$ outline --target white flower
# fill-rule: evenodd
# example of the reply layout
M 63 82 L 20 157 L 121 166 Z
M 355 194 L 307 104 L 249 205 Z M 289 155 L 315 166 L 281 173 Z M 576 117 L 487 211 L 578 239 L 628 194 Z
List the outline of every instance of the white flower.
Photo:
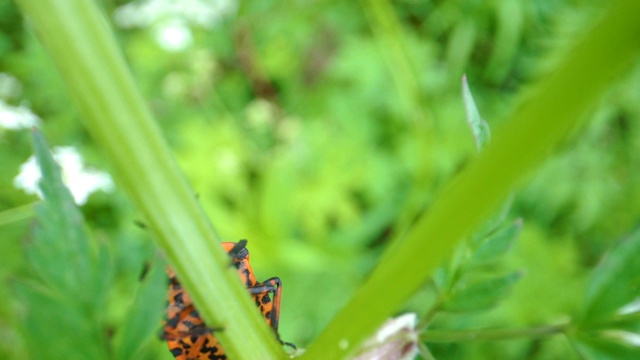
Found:
M 7 73 L 0 73 L 0 99 L 8 99 L 13 97 L 20 93 L 22 89 L 22 86 L 18 79 Z
M 18 130 L 37 126 L 40 122 L 40 118 L 32 112 L 29 108 L 22 106 L 15 107 L 8 104 L 2 100 L 0 100 L 0 127 L 12 130 Z
M 69 189 L 78 205 L 84 205 L 91 193 L 100 190 L 108 192 L 112 191 L 114 186 L 113 182 L 110 176 L 103 172 L 86 168 L 80 155 L 77 150 L 71 147 L 55 147 L 52 152 L 54 157 L 59 164 L 62 170 L 63 180 Z M 26 162 L 21 165 L 20 172 L 14 179 L 14 186 L 30 194 L 36 194 L 42 198 L 42 195 L 38 186 L 41 175 L 35 156 L 31 156 Z
M 355 356 L 353 360 L 407 360 L 414 359 L 418 353 L 419 349 L 417 344 L 419 339 L 416 328 L 417 317 L 415 313 L 407 313 L 387 320 L 378 330 L 375 334 L 364 343 L 362 352 Z
M 234 14 L 237 8 L 237 0 L 144 0 L 136 2 L 131 2 L 117 8 L 114 13 L 114 20 L 121 28 L 146 28 L 153 27 L 156 40 L 161 47 L 168 51 L 181 51 L 191 45 L 192 37 L 190 26 L 210 29 L 218 24 L 224 19 Z
M 175 19 L 175 20 L 163 22 L 160 26 L 155 29 L 155 35 L 156 41 L 164 50 L 171 51 L 181 51 L 189 47 L 193 41 L 192 32 L 183 20 Z
M 131 2 L 116 9 L 114 14 L 115 22 L 122 28 L 147 27 L 156 22 L 171 19 L 180 18 L 185 20 L 190 23 L 203 28 L 211 28 L 217 24 L 223 19 L 234 13 L 237 8 L 237 2 L 233 0 L 143 0 L 144 1 Z

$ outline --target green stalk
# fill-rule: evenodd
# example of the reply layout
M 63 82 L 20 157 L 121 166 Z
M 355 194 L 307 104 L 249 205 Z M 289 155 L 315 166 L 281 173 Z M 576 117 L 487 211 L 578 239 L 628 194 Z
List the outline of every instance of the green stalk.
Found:
M 32 25 L 54 61 L 72 96 L 77 102 L 87 129 L 111 161 L 119 185 L 128 192 L 136 206 L 140 209 L 159 243 L 209 326 L 224 329 L 215 334 L 231 359 L 276 359 L 285 356 L 275 337 L 259 314 L 234 270 L 229 267 L 229 259 L 220 246 L 219 240 L 196 200 L 195 196 L 180 171 L 165 141 L 135 85 L 107 21 L 93 0 L 15 0 Z
M 585 32 L 561 60 L 554 72 L 540 81 L 522 104 L 496 133 L 482 154 L 453 180 L 450 186 L 441 193 L 424 216 L 402 240 L 401 244 L 395 244 L 384 255 L 379 265 L 352 299 L 336 316 L 321 335 L 302 356 L 306 359 L 342 359 L 350 355 L 368 335 L 388 317 L 400 310 L 404 302 L 417 290 L 452 251 L 465 235 L 472 231 L 529 173 L 537 167 L 566 136 L 610 87 L 613 80 L 625 73 L 637 58 L 640 35 L 640 22 L 636 20 L 640 9 L 640 2 L 629 0 L 612 1 L 601 21 L 597 25 Z
M 517 338 L 542 338 L 564 333 L 566 332 L 570 325 L 568 322 L 561 324 L 526 328 L 508 329 L 489 329 L 469 330 L 447 331 L 426 331 L 421 336 L 422 341 L 435 343 L 443 343 L 469 341 L 488 341 L 505 340 Z

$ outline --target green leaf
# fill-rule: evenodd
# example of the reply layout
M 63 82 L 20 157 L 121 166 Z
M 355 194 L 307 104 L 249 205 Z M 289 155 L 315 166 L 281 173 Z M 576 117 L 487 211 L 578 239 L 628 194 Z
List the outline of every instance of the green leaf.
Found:
M 468 266 L 475 266 L 484 265 L 493 261 L 507 252 L 520 233 L 522 228 L 522 220 L 518 219 L 509 225 L 499 230 L 491 235 L 481 242 L 473 254 Z
M 51 287 L 57 289 L 61 292 L 85 299 L 90 294 L 84 289 L 93 288 L 92 283 L 91 259 L 95 257 L 95 251 L 90 246 L 82 215 L 76 206 L 72 196 L 63 183 L 59 167 L 51 155 L 44 139 L 39 131 L 33 131 L 33 137 L 35 153 L 42 176 L 39 185 L 45 200 L 35 207 L 37 224 L 34 230 L 34 241 L 27 249 L 27 254 L 31 265 L 41 280 Z
M 164 307 L 166 302 L 165 295 L 167 290 L 166 277 L 160 262 L 156 261 L 152 266 L 141 286 L 129 311 L 124 325 L 119 329 L 116 340 L 116 354 L 115 359 L 134 359 L 139 358 L 139 355 L 144 345 L 155 338 L 157 334 Z
M 467 120 L 468 124 L 472 131 L 472 134 L 474 138 L 477 150 L 480 151 L 489 141 L 491 136 L 489 127 L 485 120 L 482 119 L 476 104 L 473 98 L 470 88 L 468 84 L 466 75 L 462 77 L 462 91 Z
M 33 231 L 33 241 L 25 248 L 29 267 L 33 270 L 33 278 L 16 287 L 26 310 L 25 323 L 26 337 L 34 357 L 52 356 L 56 358 L 100 359 L 109 357 L 103 334 L 102 316 L 111 274 L 110 258 L 106 248 L 93 243 L 85 226 L 83 218 L 70 193 L 63 183 L 59 167 L 54 160 L 42 135 L 35 129 L 33 135 L 35 154 L 42 176 L 39 184 L 45 200 L 36 206 L 36 225 Z
M 509 194 L 506 201 L 498 208 L 497 212 L 493 214 L 476 230 L 471 238 L 471 242 L 472 246 L 476 246 L 482 242 L 483 242 L 486 237 L 489 236 L 496 231 L 502 226 L 510 212 L 512 206 L 513 200 L 513 194 Z
M 66 359 L 70 360 L 97 359 L 109 359 L 102 329 L 93 320 L 86 310 L 71 299 L 58 296 L 34 283 L 15 283 L 14 287 L 20 299 L 26 307 L 22 326 L 30 353 L 32 358 L 45 360 Z
M 640 347 L 618 341 L 616 339 L 599 336 L 592 337 L 584 336 L 580 336 L 572 339 L 575 348 L 585 360 L 622 360 L 627 359 L 631 360 L 640 358 Z
M 519 272 L 515 272 L 503 276 L 486 279 L 471 279 L 467 281 L 463 280 L 458 283 L 454 289 L 449 299 L 442 304 L 442 310 L 453 312 L 463 312 L 483 310 L 492 307 L 505 297 L 513 286 L 523 275 Z
M 640 264 L 636 261 L 640 251 L 640 230 L 632 234 L 612 248 L 594 271 L 588 285 L 586 298 L 585 309 L 577 329 L 577 335 L 573 340 L 578 351 L 587 359 L 634 359 L 640 357 L 640 315 L 638 303 L 638 295 L 640 291 Z
M 616 321 L 612 323 L 617 330 L 621 330 L 635 333 L 640 335 L 640 312 L 636 311 L 637 312 L 627 313 L 616 318 Z
M 638 258 L 640 254 L 640 229 L 610 250 L 603 260 L 594 271 L 588 284 L 583 321 L 588 322 L 602 319 L 615 314 L 617 310 L 637 299 L 640 293 L 640 262 Z
M 110 259 L 105 247 L 99 246 L 91 239 L 85 226 L 82 214 L 76 205 L 70 192 L 64 185 L 59 167 L 53 158 L 41 133 L 34 129 L 33 139 L 36 158 L 42 175 L 39 185 L 45 200 L 36 206 L 36 225 L 33 231 L 33 241 L 26 249 L 29 264 L 41 282 L 50 288 L 63 294 L 78 303 L 96 310 L 101 308 L 104 301 L 110 276 Z

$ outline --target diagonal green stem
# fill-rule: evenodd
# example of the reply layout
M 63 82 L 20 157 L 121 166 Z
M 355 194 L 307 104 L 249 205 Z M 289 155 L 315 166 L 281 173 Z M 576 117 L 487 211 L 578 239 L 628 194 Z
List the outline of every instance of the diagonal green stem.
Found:
M 497 132 L 482 154 L 462 172 L 436 200 L 426 214 L 400 242 L 391 247 L 367 281 L 304 354 L 304 359 L 341 359 L 349 356 L 368 335 L 388 317 L 399 310 L 407 299 L 423 284 L 431 274 L 453 250 L 460 240 L 484 219 L 528 173 L 535 169 L 566 136 L 610 87 L 613 81 L 629 69 L 637 57 L 640 43 L 640 23 L 636 20 L 640 9 L 640 2 L 628 0 L 610 1 L 608 9 L 599 23 L 584 33 L 571 49 L 566 52 L 553 73 L 539 82 L 523 103 Z
M 126 190 L 137 207 L 142 211 L 156 238 L 209 325 L 225 329 L 216 334 L 230 358 L 275 359 L 285 356 L 274 335 L 256 310 L 235 271 L 228 267 L 229 260 L 220 246 L 217 237 L 196 200 L 134 83 L 106 19 L 100 12 L 94 0 L 16 0 L 50 54 L 80 110 L 87 129 L 111 161 L 119 185 Z

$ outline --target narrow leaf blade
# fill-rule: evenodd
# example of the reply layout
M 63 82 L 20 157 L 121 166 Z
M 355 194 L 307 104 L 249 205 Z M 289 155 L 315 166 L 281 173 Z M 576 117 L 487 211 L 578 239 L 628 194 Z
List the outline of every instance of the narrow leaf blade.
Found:
M 584 360 L 603 360 L 638 359 L 640 356 L 640 347 L 614 341 L 601 337 L 593 337 L 581 336 L 576 338 L 572 339 L 575 348 Z
M 507 252 L 520 233 L 522 228 L 522 221 L 519 219 L 509 225 L 491 235 L 482 242 L 474 253 L 470 263 L 471 266 L 483 265 L 492 262 Z
M 584 322 L 601 319 L 611 315 L 624 306 L 634 301 L 640 293 L 640 262 L 638 258 L 640 254 L 640 230 L 637 231 L 620 243 L 613 247 L 594 271 L 588 285 L 584 315 Z
M 468 285 L 463 282 L 454 290 L 450 299 L 443 304 L 443 310 L 453 312 L 465 312 L 482 310 L 490 308 L 494 306 L 502 299 L 506 296 L 512 287 L 523 275 L 519 272 L 515 272 L 509 274 L 488 279 L 476 280 L 472 280 Z
M 473 97 L 465 75 L 462 79 L 462 91 L 467 120 L 470 127 L 474 138 L 477 150 L 479 151 L 490 141 L 490 129 L 486 121 L 482 119 Z
M 164 306 L 165 306 L 166 280 L 163 269 L 158 260 L 150 270 L 140 288 L 130 309 L 125 323 L 120 330 L 117 336 L 116 359 L 129 359 L 138 358 L 142 347 L 155 335 L 157 335 Z

